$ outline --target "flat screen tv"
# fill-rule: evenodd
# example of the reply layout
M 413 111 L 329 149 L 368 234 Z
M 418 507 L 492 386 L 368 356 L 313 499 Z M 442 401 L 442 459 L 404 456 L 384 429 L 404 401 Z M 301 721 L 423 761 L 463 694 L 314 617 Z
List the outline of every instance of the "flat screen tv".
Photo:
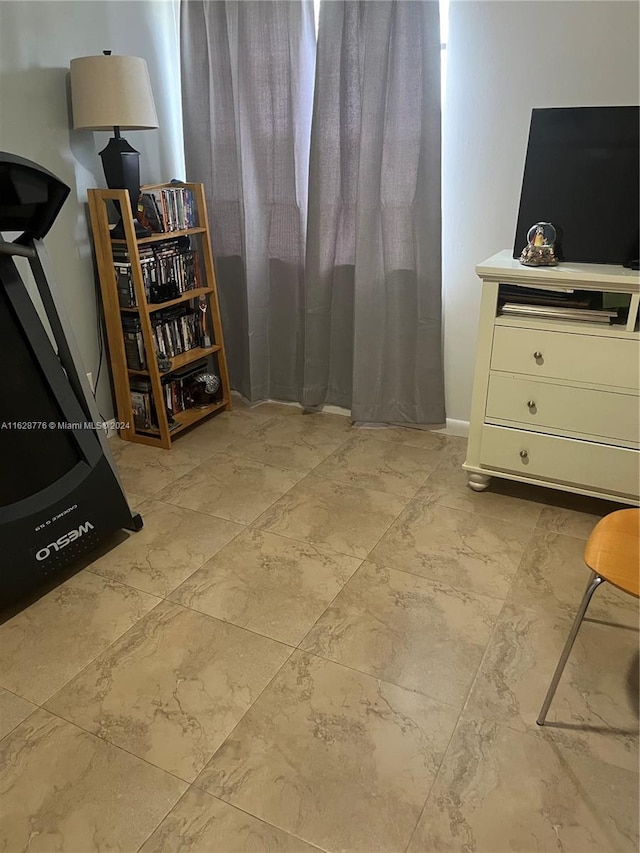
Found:
M 639 157 L 639 136 L 640 108 L 636 106 L 613 106 L 533 109 L 532 114 L 513 255 L 516 259 L 527 244 L 527 231 L 538 221 L 550 221 L 559 233 L 556 251 L 559 260 L 588 263 L 629 265 L 638 259 L 640 190 Z

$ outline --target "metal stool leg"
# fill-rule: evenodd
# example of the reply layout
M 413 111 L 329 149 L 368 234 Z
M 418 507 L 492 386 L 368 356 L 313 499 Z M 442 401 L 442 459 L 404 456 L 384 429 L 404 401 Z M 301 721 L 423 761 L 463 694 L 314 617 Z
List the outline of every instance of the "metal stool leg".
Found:
M 600 584 L 604 582 L 604 578 L 591 571 L 591 575 L 581 602 L 552 679 L 539 715 L 536 722 L 540 726 L 544 725 L 547 714 L 574 643 L 579 629 L 593 594 Z

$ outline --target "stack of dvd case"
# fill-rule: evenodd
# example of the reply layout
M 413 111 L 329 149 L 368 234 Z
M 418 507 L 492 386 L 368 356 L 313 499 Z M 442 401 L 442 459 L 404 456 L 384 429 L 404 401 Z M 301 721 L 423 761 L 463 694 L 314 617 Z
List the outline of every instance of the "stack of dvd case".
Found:
M 128 315 L 121 317 L 127 365 L 131 370 L 146 370 L 146 361 L 144 344 L 140 320 L 136 315 Z
M 191 245 L 190 238 L 184 237 L 163 241 L 157 245 L 139 245 L 140 268 L 143 280 L 146 302 L 151 303 L 159 303 L 175 299 L 184 293 L 200 286 L 199 252 Z M 113 256 L 120 307 L 136 307 L 135 294 L 131 271 L 131 262 L 125 247 L 116 245 L 113 250 Z
M 130 391 L 134 424 L 135 429 L 140 430 L 144 430 L 153 427 L 157 427 L 157 420 L 151 388 L 150 380 L 142 378 L 130 381 Z

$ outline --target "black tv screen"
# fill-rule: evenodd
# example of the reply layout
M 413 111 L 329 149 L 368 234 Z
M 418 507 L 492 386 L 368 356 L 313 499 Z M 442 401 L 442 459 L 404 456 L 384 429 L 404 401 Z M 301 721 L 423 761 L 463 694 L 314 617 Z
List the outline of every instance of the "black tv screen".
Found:
M 558 233 L 556 252 L 559 260 L 588 263 L 627 264 L 638 258 L 640 193 L 639 152 L 640 108 L 636 106 L 533 109 L 532 114 L 513 255 L 516 259 L 527 244 L 527 231 L 538 221 L 552 222 Z

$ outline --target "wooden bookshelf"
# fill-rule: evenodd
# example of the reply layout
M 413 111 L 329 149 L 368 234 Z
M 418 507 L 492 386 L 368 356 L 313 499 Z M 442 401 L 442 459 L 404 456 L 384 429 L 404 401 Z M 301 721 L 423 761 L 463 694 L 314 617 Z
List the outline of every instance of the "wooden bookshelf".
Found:
M 193 196 L 196 224 L 192 227 L 137 238 L 126 190 L 89 189 L 88 195 L 91 226 L 103 304 L 118 421 L 127 425 L 118 432 L 123 439 L 169 449 L 177 435 L 216 412 L 231 408 L 229 382 L 203 184 L 187 183 L 183 184 L 162 184 L 142 188 L 143 192 L 150 190 L 188 188 Z M 141 247 L 158 245 L 178 238 L 189 238 L 191 249 L 197 253 L 198 286 L 187 289 L 176 297 L 162 302 L 150 302 L 147 297 L 140 253 Z M 221 381 L 218 395 L 207 406 L 186 408 L 172 413 L 174 421 L 170 426 L 170 416 L 167 410 L 164 384 L 172 375 L 203 359 L 207 360 L 207 372 L 217 373 Z M 203 347 L 201 338 L 189 349 L 183 333 L 159 339 L 171 363 L 170 370 L 161 371 L 158 365 L 159 337 L 154 329 L 157 313 L 167 309 L 184 307 L 187 313 L 196 313 L 200 322 L 199 301 L 206 300 L 206 323 L 210 345 Z M 155 412 L 155 422 L 148 426 L 135 425 L 131 382 L 148 380 L 150 402 Z M 123 319 L 136 317 L 140 330 L 140 343 L 145 360 L 144 370 L 128 364 Z M 120 305 L 114 250 L 126 250 L 135 305 Z M 116 203 L 123 215 L 124 239 L 112 239 L 108 202 Z

